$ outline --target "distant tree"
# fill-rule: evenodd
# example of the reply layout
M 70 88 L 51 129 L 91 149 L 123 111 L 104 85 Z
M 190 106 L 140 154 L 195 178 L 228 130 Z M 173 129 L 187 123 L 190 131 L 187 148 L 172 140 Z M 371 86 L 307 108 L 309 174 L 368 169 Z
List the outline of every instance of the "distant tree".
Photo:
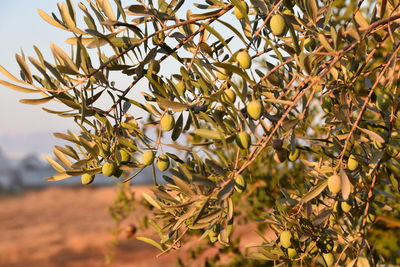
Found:
M 50 47 L 55 60 L 46 59 L 36 46 L 37 57 L 15 56 L 21 70 L 18 77 L 0 68 L 9 81 L 0 81 L 2 85 L 21 92 L 42 94 L 41 98 L 20 100 L 26 104 L 43 104 L 54 101 L 64 104 L 66 109 L 60 112 L 43 108 L 47 112 L 74 119 L 81 131 L 54 134 L 72 144 L 53 149 L 57 160 L 47 158 L 57 173 L 46 180 L 55 181 L 81 175 L 83 184 L 90 184 L 99 173 L 128 182 L 150 164 L 154 171 L 154 197 L 144 195 L 155 216 L 147 221 L 160 234 L 160 239 L 138 238 L 159 248 L 164 253 L 177 248 L 190 235 L 199 235 L 211 243 L 220 243 L 220 254 L 233 255 L 229 266 L 276 266 L 281 265 L 372 266 L 385 263 L 400 264 L 399 224 L 400 122 L 398 117 L 400 63 L 399 0 L 357 1 L 283 0 L 277 1 L 207 0 L 200 3 L 179 0 L 139 1 L 123 8 L 121 0 L 88 0 L 86 4 L 77 4 L 81 12 L 77 15 L 71 0 L 58 4 L 59 14 L 47 14 L 39 9 L 39 15 L 50 24 L 71 33 L 72 37 L 67 40 L 73 51 L 69 54 L 53 43 Z M 263 243 L 240 248 L 238 240 L 230 238 L 235 226 L 256 221 Z M 134 99 L 143 88 L 141 81 L 147 81 L 148 87 L 141 102 Z M 217 258 L 204 263 L 208 266 L 221 264 Z M 164 173 L 163 177 L 157 177 L 156 167 Z M 121 80 L 131 83 L 126 87 L 120 87 Z M 201 251 L 194 250 L 193 258 Z

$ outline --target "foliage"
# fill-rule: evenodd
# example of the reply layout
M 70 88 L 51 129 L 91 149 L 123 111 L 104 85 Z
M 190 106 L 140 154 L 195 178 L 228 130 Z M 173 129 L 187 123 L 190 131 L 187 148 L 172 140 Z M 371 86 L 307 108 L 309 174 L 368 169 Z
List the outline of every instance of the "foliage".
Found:
M 154 196 L 144 195 L 155 216 L 147 220 L 159 235 L 159 240 L 139 238 L 161 249 L 161 254 L 177 248 L 186 236 L 197 235 L 211 243 L 221 243 L 220 254 L 233 253 L 231 267 L 241 262 L 251 265 L 283 265 L 289 263 L 364 266 L 386 263 L 400 264 L 399 240 L 392 240 L 399 228 L 399 176 L 400 172 L 399 101 L 399 2 L 395 0 L 369 1 L 282 0 L 278 1 L 207 0 L 200 3 L 179 0 L 139 1 L 124 7 L 120 0 L 97 0 L 77 4 L 83 17 L 81 22 L 71 1 L 58 4 L 59 14 L 47 14 L 39 9 L 39 15 L 50 24 L 71 33 L 72 37 L 66 40 L 73 50 L 70 55 L 54 44 L 50 46 L 54 59 L 52 64 L 35 46 L 36 58 L 17 54 L 16 58 L 21 70 L 18 78 L 1 67 L 0 71 L 11 81 L 0 81 L 4 85 L 21 92 L 42 94 L 41 98 L 21 99 L 22 103 L 35 105 L 55 101 L 65 105 L 65 111 L 43 110 L 60 116 L 73 118 L 82 131 L 54 134 L 72 144 L 54 148 L 55 160 L 48 158 L 57 173 L 46 180 L 57 181 L 79 175 L 106 173 L 128 183 L 149 164 L 153 167 Z M 248 245 L 244 251 L 231 235 L 237 225 L 257 222 L 262 243 Z M 141 93 L 145 100 L 135 101 L 142 80 L 147 81 L 148 90 Z M 120 87 L 121 80 L 131 82 L 126 88 Z M 156 164 L 163 171 L 162 176 L 156 170 Z M 217 260 L 206 265 L 221 265 Z

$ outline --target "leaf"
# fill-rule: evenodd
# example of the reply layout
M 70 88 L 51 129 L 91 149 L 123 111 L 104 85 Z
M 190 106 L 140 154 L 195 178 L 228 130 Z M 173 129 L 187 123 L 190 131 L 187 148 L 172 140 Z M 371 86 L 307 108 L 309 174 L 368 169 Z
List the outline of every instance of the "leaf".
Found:
M 54 160 L 48 156 L 45 156 L 45 158 L 52 166 L 56 171 L 61 172 L 65 172 L 65 168 L 64 168 L 58 163 Z
M 48 23 L 54 26 L 64 30 L 67 30 L 63 25 L 58 22 L 53 18 L 43 11 L 44 10 L 38 9 L 38 11 L 37 11 L 40 17 L 46 21 Z
M 182 103 L 176 102 L 161 98 L 162 99 L 158 99 L 157 102 L 159 105 L 160 106 L 172 109 L 175 111 L 183 111 L 188 109 L 190 107 L 187 105 Z
M 331 210 L 328 209 L 322 212 L 317 216 L 316 216 L 312 222 L 313 225 L 316 226 L 317 226 L 323 223 L 327 220 L 331 213 Z
M 72 166 L 72 164 L 68 158 L 60 151 L 56 148 L 55 149 L 54 147 L 53 152 L 55 155 L 66 167 L 71 168 Z
M 47 97 L 39 99 L 23 99 L 19 100 L 19 102 L 25 104 L 36 105 L 43 104 L 48 102 L 54 98 L 54 96 L 51 96 Z
M 146 193 L 144 192 L 143 191 L 142 196 L 147 202 L 156 208 L 160 210 L 162 210 L 162 209 L 159 204 L 158 204 L 156 200 L 155 200 L 150 196 Z
M 108 0 L 101 0 L 100 3 L 100 5 L 104 13 L 110 20 L 115 21 L 116 19 L 116 18 L 110 4 Z
M 221 191 L 219 192 L 217 196 L 219 200 L 223 200 L 229 197 L 232 193 L 235 185 L 235 181 L 233 180 L 231 181 L 223 187 Z
M 44 180 L 49 181 L 58 181 L 66 179 L 73 177 L 69 175 L 65 172 L 60 172 L 62 173 L 58 173 L 50 177 L 44 178 Z
M 252 86 L 256 83 L 251 79 L 250 78 L 247 74 L 247 73 L 243 71 L 243 70 L 238 67 L 228 63 L 215 63 L 214 65 L 218 67 L 221 67 L 233 73 L 235 73 L 240 76 L 245 80 Z
M 352 185 L 346 173 L 342 168 L 340 171 L 341 182 L 342 188 L 341 190 L 343 199 L 346 200 L 348 199 L 350 194 L 352 190 Z
M 19 86 L 11 83 L 5 82 L 7 81 L 0 80 L 0 84 L 14 90 L 25 93 L 36 93 L 40 91 L 38 90 L 32 89 L 24 87 Z
M 164 251 L 164 250 L 161 244 L 160 244 L 152 239 L 145 237 L 136 237 L 136 239 L 144 242 L 156 247 L 157 248 L 162 251 Z
M 220 140 L 221 138 L 221 137 L 218 131 L 214 130 L 204 129 L 195 129 L 193 132 L 194 134 L 206 139 L 215 139 Z
M 4 68 L 4 67 L 0 65 L 0 72 L 4 74 L 7 78 L 14 81 L 18 83 L 21 83 L 22 81 L 18 79 Z
M 318 9 L 317 5 L 316 0 L 307 0 L 306 3 L 307 8 L 310 14 L 310 16 L 313 22 L 315 23 L 316 22 L 317 12 L 318 14 Z
M 300 201 L 301 203 L 305 203 L 311 200 L 316 197 L 327 187 L 328 183 L 328 181 L 326 180 L 319 182 L 318 185 L 317 185 L 306 194 Z
M 355 14 L 354 18 L 358 25 L 359 25 L 364 28 L 367 28 L 369 25 L 368 21 L 366 20 L 360 11 L 357 11 Z
M 224 38 L 212 27 L 207 24 L 203 23 L 201 25 L 208 31 L 216 37 L 217 37 L 217 38 L 230 52 L 231 54 L 232 52 L 229 47 L 227 43 L 225 42 L 225 38 Z
M 32 83 L 32 75 L 28 66 L 25 61 L 20 55 L 16 54 L 15 56 L 18 64 L 20 66 L 21 70 L 24 75 L 24 76 L 27 81 L 27 82 Z
M 183 127 L 183 114 L 181 114 L 178 119 L 173 130 L 171 137 L 172 140 L 175 141 L 178 139 L 182 131 Z
M 380 135 L 372 131 L 362 128 L 361 128 L 357 126 L 358 129 L 363 132 L 372 139 L 374 139 L 381 143 L 385 143 L 385 142 L 384 138 Z
M 51 42 L 50 47 L 55 56 L 61 61 L 68 67 L 74 71 L 74 72 L 79 73 L 79 70 L 69 56 L 59 47 L 52 43 Z
M 326 50 L 329 52 L 333 52 L 334 50 L 327 39 L 326 38 L 323 34 L 318 34 L 318 39 Z

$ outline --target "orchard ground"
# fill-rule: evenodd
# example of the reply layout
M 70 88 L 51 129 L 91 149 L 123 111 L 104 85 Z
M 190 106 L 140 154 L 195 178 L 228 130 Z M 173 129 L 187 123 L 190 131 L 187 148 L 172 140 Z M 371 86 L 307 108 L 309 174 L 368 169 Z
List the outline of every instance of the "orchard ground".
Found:
M 109 206 L 116 198 L 117 188 L 113 187 L 51 187 L 43 189 L 29 191 L 23 194 L 16 195 L 0 196 L 0 267 L 7 267 L 28 266 L 32 267 L 69 266 L 73 267 L 86 266 L 105 266 L 104 261 L 106 253 L 110 252 L 109 246 L 114 238 L 110 231 L 114 223 L 108 211 Z M 181 250 L 174 251 L 159 258 L 155 258 L 159 251 L 155 248 L 133 238 L 127 238 L 121 233 L 121 241 L 116 250 L 115 260 L 110 266 L 140 266 L 176 266 L 176 257 L 181 256 L 188 257 L 187 248 L 194 248 L 199 240 L 195 239 L 185 244 Z M 243 233 L 241 243 L 246 244 L 254 242 L 260 242 L 260 238 L 246 226 L 246 229 L 238 229 L 237 234 Z M 207 257 L 213 257 L 220 245 L 216 244 L 213 248 L 206 250 L 196 261 L 198 266 Z M 150 191 L 148 186 L 136 186 L 132 188 L 138 198 L 142 193 Z M 138 214 L 143 215 L 144 210 L 139 207 L 131 215 L 132 219 Z M 151 236 L 152 232 L 140 232 L 136 235 Z M 128 219 L 122 227 L 123 230 L 132 220 Z

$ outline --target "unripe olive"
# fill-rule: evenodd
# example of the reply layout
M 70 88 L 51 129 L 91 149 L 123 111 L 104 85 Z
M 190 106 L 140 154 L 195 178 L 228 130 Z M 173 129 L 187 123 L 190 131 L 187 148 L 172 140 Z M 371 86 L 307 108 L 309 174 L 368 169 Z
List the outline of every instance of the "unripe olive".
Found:
M 334 263 L 334 257 L 332 253 L 325 253 L 324 252 L 323 257 L 327 266 L 329 267 L 333 265 Z
M 246 107 L 246 109 L 248 114 L 253 120 L 257 120 L 261 117 L 262 113 L 262 106 L 261 102 L 257 100 L 252 100 Z
M 161 118 L 160 122 L 162 130 L 167 131 L 169 131 L 173 129 L 175 125 L 175 121 L 174 117 L 170 114 L 166 114 Z
M 348 213 L 352 208 L 352 201 L 349 199 L 350 200 L 341 202 L 341 208 L 344 213 Z
M 91 175 L 91 174 L 86 173 L 82 175 L 81 178 L 81 183 L 84 185 L 90 184 L 94 181 L 95 175 Z
M 277 36 L 283 35 L 286 31 L 286 24 L 285 19 L 282 15 L 278 14 L 276 14 L 271 18 L 270 23 L 270 28 L 273 34 Z
M 348 158 L 347 166 L 350 171 L 354 171 L 359 168 L 359 163 L 354 155 L 350 155 L 349 160 Z
M 121 158 L 121 162 L 124 163 L 129 162 L 131 158 L 130 154 L 128 152 L 124 150 L 120 150 L 119 153 L 120 151 Z
M 291 260 L 292 259 L 296 257 L 297 257 L 298 254 L 297 253 L 296 249 L 292 248 L 288 248 L 288 252 L 287 250 L 288 256 Z
M 293 162 L 294 161 L 295 161 L 299 158 L 300 154 L 300 151 L 297 147 L 294 152 L 290 152 L 289 157 L 288 155 L 289 160 Z
M 246 188 L 246 181 L 243 176 L 239 174 L 235 178 L 235 184 L 234 188 L 237 192 L 242 193 Z
M 290 248 L 292 244 L 291 240 L 292 238 L 292 233 L 289 231 L 282 231 L 280 235 L 280 242 L 282 246 L 282 247 L 286 248 Z
M 251 138 L 249 134 L 247 132 L 241 131 L 236 137 L 236 142 L 238 146 L 242 149 L 248 149 L 250 147 L 251 143 Z
M 389 107 L 392 103 L 392 101 L 390 97 L 391 96 L 386 93 L 382 93 L 378 95 L 376 99 L 376 105 L 379 110 L 383 112 L 385 112 Z
M 153 152 L 151 151 L 145 151 L 147 152 L 143 153 L 142 158 L 142 163 L 146 166 L 147 166 L 153 163 L 154 159 L 154 157 L 155 157 Z
M 241 68 L 248 69 L 251 67 L 252 63 L 251 58 L 248 52 L 244 50 L 241 51 L 236 54 L 236 59 L 239 64 Z
M 304 47 L 307 51 L 311 52 L 312 51 L 316 48 L 316 42 L 314 38 L 309 38 L 311 37 L 307 38 L 306 38 L 304 42 Z
M 335 175 L 330 176 L 328 179 L 328 187 L 331 192 L 335 194 L 340 192 L 341 191 L 341 187 L 342 185 L 340 176 L 335 174 Z
M 226 91 L 225 89 L 221 96 L 221 100 L 225 103 L 228 104 L 234 104 L 234 103 L 236 99 L 236 92 L 235 94 L 234 90 L 230 89 L 226 89 Z
M 117 169 L 117 164 L 114 162 L 106 162 L 102 167 L 102 172 L 104 176 L 106 176 L 111 177 Z
M 234 11 L 234 15 L 235 15 L 237 19 L 241 19 L 245 18 L 248 13 L 249 9 L 247 3 L 244 1 L 240 1 L 239 3 L 241 7 L 244 11 L 243 13 L 239 8 L 235 6 Z
M 217 70 L 216 75 L 218 79 L 222 80 L 226 80 L 231 76 L 231 72 L 228 70 L 227 69 L 218 67 Z
M 170 160 L 169 160 L 168 156 L 164 155 L 160 155 L 157 159 L 157 166 L 160 171 L 164 171 L 168 169 L 170 164 Z

